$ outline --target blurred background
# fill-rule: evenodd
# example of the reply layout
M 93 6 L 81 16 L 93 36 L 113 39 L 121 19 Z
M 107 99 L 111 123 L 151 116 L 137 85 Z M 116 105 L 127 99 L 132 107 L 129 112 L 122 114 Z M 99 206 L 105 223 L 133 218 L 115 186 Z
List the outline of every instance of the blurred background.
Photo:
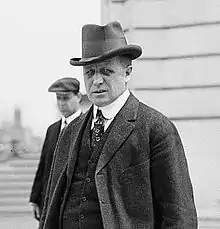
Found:
M 130 82 L 130 88 L 140 100 L 159 110 L 169 117 L 176 125 L 182 138 L 188 162 L 195 195 L 195 199 L 199 218 L 199 228 L 220 228 L 220 157 L 218 141 L 220 136 L 220 82 L 220 2 L 216 0 L 98 0 L 63 1 L 51 0 L 43 1 L 19 0 L 8 0 L 0 3 L 0 77 L 1 81 L 0 100 L 0 228 L 17 229 L 37 228 L 37 222 L 32 217 L 28 203 L 30 191 L 39 158 L 42 145 L 47 127 L 59 118 L 54 94 L 47 92 L 48 87 L 58 78 L 69 76 L 78 78 L 81 83 L 81 90 L 84 95 L 83 110 L 87 108 L 87 102 L 84 85 L 82 78 L 82 69 L 70 66 L 69 58 L 81 56 L 81 26 L 89 23 L 104 24 L 117 19 L 122 23 L 129 43 L 138 44 L 143 47 L 143 56 L 134 62 L 133 76 Z

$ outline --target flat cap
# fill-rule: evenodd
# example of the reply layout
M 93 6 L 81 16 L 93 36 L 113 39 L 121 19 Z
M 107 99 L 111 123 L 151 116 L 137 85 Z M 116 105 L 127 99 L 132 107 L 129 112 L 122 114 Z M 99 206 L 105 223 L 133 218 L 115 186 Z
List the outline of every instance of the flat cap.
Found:
M 78 93 L 80 88 L 80 83 L 76 78 L 66 77 L 64 78 L 62 78 L 58 80 L 51 85 L 48 90 L 50 92 L 73 92 Z

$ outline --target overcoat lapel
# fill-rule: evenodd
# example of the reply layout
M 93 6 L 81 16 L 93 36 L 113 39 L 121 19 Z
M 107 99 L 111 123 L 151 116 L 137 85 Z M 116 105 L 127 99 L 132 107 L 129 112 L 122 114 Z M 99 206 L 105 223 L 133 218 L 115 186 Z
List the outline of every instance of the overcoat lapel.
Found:
M 125 104 L 116 116 L 111 130 L 104 145 L 97 165 L 96 170 L 96 174 L 98 174 L 108 163 L 119 148 L 127 138 L 132 132 L 135 126 L 133 122 L 136 120 L 139 103 L 139 101 L 131 94 Z
M 75 166 L 75 161 L 76 163 L 77 156 L 81 142 L 82 135 L 86 125 L 92 112 L 92 107 L 93 107 L 92 105 L 88 112 L 81 116 L 81 118 L 74 127 L 74 130 L 72 130 L 71 137 L 71 142 L 68 159 L 67 166 L 67 189 L 68 189 L 71 183 L 71 181 Z
M 51 150 L 54 151 L 56 146 L 56 144 L 58 140 L 59 135 L 61 127 L 61 120 L 59 120 L 59 122 L 58 120 L 54 126 L 53 124 L 53 127 L 50 132 L 49 134 L 47 143 Z
M 62 123 L 61 119 L 60 119 L 57 124 L 54 128 L 53 133 L 53 135 L 56 140 L 55 142 L 57 142 L 61 127 L 61 123 Z

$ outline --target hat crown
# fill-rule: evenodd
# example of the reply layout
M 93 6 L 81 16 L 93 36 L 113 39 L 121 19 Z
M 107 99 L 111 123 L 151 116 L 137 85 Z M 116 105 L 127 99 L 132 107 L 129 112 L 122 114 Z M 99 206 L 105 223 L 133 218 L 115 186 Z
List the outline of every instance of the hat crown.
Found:
M 83 26 L 82 31 L 82 38 L 83 42 L 88 41 L 101 41 L 111 39 L 121 39 L 125 40 L 125 38 L 122 27 L 121 26 L 117 21 L 115 21 L 103 26 L 101 26 L 93 24 L 88 24 Z
M 123 47 L 127 46 L 127 42 L 123 32 L 123 30 L 120 24 L 116 21 L 115 21 L 103 26 L 101 26 L 93 24 L 88 24 L 82 27 L 82 57 L 85 58 L 95 57 L 103 54 L 109 51 Z
M 142 48 L 137 45 L 128 45 L 122 27 L 120 23 L 116 21 L 113 21 L 103 26 L 92 24 L 88 24 L 83 26 L 82 31 L 82 58 L 71 58 L 70 64 L 76 66 L 83 66 L 104 61 L 104 60 L 118 56 L 128 56 L 132 60 L 138 58 L 142 53 Z

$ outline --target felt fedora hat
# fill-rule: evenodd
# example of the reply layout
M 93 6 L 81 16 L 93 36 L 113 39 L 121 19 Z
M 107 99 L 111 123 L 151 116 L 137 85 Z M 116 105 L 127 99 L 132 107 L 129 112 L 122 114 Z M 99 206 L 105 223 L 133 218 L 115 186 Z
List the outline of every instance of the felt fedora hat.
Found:
M 82 31 L 82 58 L 73 58 L 70 60 L 70 64 L 76 66 L 82 66 L 87 65 L 98 62 L 117 56 L 124 56 L 124 55 L 128 56 L 133 60 L 139 57 L 142 53 L 142 49 L 140 46 L 136 45 L 127 44 L 127 42 L 121 25 L 118 21 L 114 21 L 103 26 L 92 24 L 88 24 L 83 26 Z

